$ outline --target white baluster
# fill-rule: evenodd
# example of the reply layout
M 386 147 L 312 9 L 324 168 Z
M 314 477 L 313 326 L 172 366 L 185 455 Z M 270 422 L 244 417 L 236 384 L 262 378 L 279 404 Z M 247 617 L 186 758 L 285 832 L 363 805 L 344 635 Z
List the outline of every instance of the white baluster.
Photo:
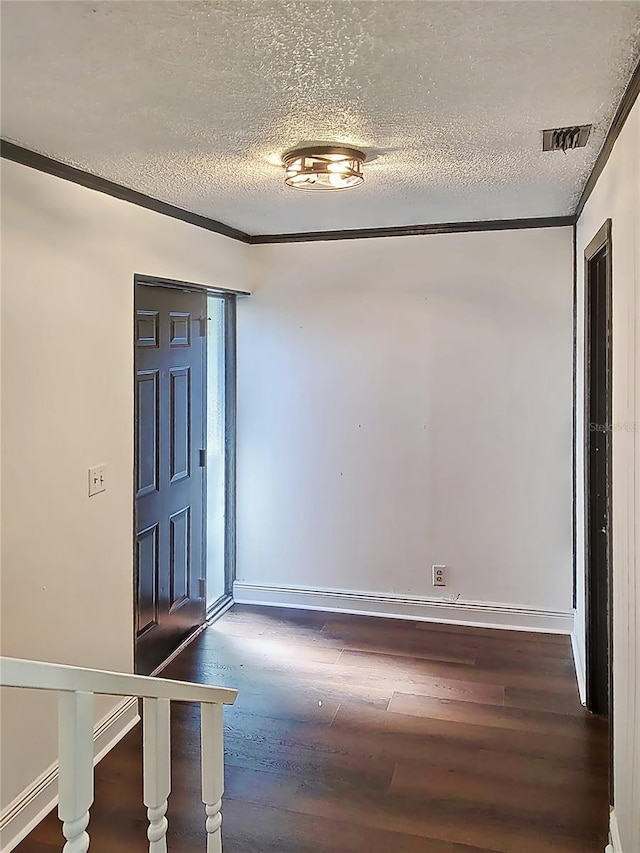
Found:
M 201 755 L 202 777 L 202 798 L 205 805 L 207 841 L 207 853 L 222 853 L 222 840 L 221 831 L 222 817 L 221 810 L 224 785 L 223 710 L 222 704 L 201 704 Z
M 94 791 L 93 752 L 93 694 L 82 692 L 66 692 L 59 694 L 58 712 L 59 756 L 59 798 L 58 815 L 63 824 L 63 832 L 66 842 L 63 848 L 63 853 L 86 853 L 89 847 L 89 836 L 86 831 L 89 821 L 89 810 L 93 801 Z
M 144 803 L 147 808 L 149 827 L 147 832 L 150 853 L 167 853 L 166 835 L 168 826 L 166 814 L 171 786 L 170 763 L 170 699 L 153 699 L 145 698 L 143 704 L 144 793 Z

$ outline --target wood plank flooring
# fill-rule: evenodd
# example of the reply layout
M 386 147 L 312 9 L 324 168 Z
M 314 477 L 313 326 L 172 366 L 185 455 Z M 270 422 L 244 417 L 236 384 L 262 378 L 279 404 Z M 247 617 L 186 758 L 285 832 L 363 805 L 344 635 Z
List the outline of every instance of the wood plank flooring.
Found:
M 606 842 L 608 815 L 608 737 L 606 721 L 590 716 L 579 704 L 568 637 L 237 605 L 198 638 L 162 673 L 167 677 L 240 688 L 237 705 L 226 711 L 226 789 L 223 809 L 224 853 L 547 853 L 602 853 Z M 92 853 L 141 853 L 147 849 L 141 775 L 141 726 L 136 727 L 96 768 L 96 798 L 89 827 Z M 169 850 L 173 853 L 203 853 L 205 834 L 199 787 L 199 712 L 194 706 L 173 706 L 173 789 L 169 806 Z M 51 814 L 17 849 L 21 853 L 50 853 L 61 850 L 62 838 L 56 816 Z

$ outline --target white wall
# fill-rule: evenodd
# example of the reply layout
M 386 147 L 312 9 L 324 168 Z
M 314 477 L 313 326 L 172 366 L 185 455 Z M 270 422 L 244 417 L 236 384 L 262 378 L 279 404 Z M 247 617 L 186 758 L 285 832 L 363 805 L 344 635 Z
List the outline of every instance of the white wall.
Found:
M 442 594 L 459 594 L 464 601 L 509 603 L 526 609 L 571 611 L 572 229 L 561 228 L 258 246 L 253 248 L 252 298 L 238 304 L 238 595 L 265 601 L 259 586 L 304 587 L 429 597 L 438 592 L 431 586 L 431 564 L 447 564 L 450 582 Z
M 584 362 L 584 251 L 606 219 L 612 218 L 613 273 L 613 424 L 618 426 L 613 431 L 613 624 L 615 809 L 624 853 L 640 851 L 640 586 L 640 576 L 637 532 L 640 528 L 640 483 L 638 476 L 640 461 L 640 396 L 638 392 L 640 378 L 638 329 L 640 325 L 640 102 L 636 102 L 609 159 L 584 209 L 577 226 L 578 313 L 577 318 L 578 344 L 578 388 L 577 411 L 583 412 Z M 583 462 L 584 430 L 579 417 L 577 440 L 578 453 L 577 506 L 578 605 L 576 617 L 576 634 L 584 658 L 584 477 Z
M 143 273 L 222 286 L 246 286 L 245 267 L 248 246 L 7 161 L 2 162 L 2 256 L 3 430 L 2 653 L 7 655 L 126 671 L 132 668 L 133 630 L 132 515 L 133 422 L 133 275 Z M 3 808 L 55 759 L 55 730 L 43 698 L 6 691 L 2 702 L 2 804 Z M 87 468 L 100 462 L 107 465 L 107 492 L 87 498 Z

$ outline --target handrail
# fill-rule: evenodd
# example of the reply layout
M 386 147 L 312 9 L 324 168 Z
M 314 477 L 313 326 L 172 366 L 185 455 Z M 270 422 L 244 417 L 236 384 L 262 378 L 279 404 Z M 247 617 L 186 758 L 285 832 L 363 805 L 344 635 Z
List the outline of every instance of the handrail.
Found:
M 207 853 L 222 853 L 222 802 L 224 787 L 223 705 L 235 703 L 238 690 L 131 674 L 105 671 L 0 656 L 0 686 L 54 691 L 58 693 L 58 812 L 65 841 L 63 853 L 87 853 L 90 841 L 87 830 L 94 793 L 94 694 L 143 698 L 143 802 L 147 808 L 149 853 L 167 853 L 168 803 L 171 787 L 170 710 L 172 701 L 197 702 L 201 707 L 201 753 L 202 785 Z
M 238 691 L 231 688 L 218 687 L 153 677 L 83 668 L 73 666 L 6 657 L 0 657 L 0 686 L 71 692 L 79 692 L 119 696 L 130 696 L 177 701 L 232 705 L 236 699 Z

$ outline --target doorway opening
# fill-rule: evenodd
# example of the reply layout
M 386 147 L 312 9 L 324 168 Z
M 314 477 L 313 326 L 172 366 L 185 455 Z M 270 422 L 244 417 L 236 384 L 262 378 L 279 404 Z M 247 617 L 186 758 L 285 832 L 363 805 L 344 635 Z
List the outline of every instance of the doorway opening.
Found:
M 586 249 L 584 257 L 585 285 L 585 524 L 586 706 L 591 712 L 608 718 L 610 747 L 609 778 L 610 803 L 613 804 L 612 756 L 613 752 L 612 625 L 613 603 L 612 544 L 612 372 L 612 237 L 611 220 L 607 220 Z
M 174 652 L 230 601 L 235 559 L 235 293 L 212 292 L 202 286 L 136 275 L 134 315 L 135 432 L 134 469 L 134 568 L 135 670 L 143 675 L 158 671 Z
M 207 431 L 206 480 L 207 502 L 206 617 L 211 618 L 228 604 L 231 598 L 235 566 L 235 516 L 236 376 L 236 296 L 228 294 L 208 294 L 207 299 Z

